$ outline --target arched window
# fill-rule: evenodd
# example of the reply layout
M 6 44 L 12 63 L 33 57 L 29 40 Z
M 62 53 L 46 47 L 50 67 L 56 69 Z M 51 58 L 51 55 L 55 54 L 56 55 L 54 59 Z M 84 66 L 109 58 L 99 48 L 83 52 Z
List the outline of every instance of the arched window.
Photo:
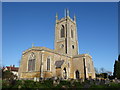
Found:
M 76 75 L 76 79 L 77 79 L 81 78 L 79 76 L 79 72 L 80 71 L 76 70 L 75 75 Z
M 71 30 L 71 38 L 73 38 L 73 30 Z
M 47 58 L 47 70 L 50 70 L 50 58 Z
M 34 71 L 35 69 L 35 54 L 33 53 L 31 53 L 28 61 L 28 71 Z
M 61 31 L 61 38 L 64 37 L 65 37 L 65 33 L 64 26 L 62 24 Z
M 66 79 L 67 79 L 67 71 L 65 67 L 63 70 L 63 78 Z

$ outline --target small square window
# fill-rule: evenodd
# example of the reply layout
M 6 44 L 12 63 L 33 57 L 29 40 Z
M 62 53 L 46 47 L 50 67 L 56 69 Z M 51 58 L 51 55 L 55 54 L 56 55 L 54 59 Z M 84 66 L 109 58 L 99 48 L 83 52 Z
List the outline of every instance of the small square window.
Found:
M 72 45 L 72 49 L 74 49 L 74 45 Z

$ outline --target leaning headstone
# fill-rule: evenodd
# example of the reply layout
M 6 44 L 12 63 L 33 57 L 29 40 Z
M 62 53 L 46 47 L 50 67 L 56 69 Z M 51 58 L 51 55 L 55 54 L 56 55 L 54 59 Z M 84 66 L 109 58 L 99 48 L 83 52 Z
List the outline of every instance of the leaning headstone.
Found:
M 72 78 L 70 81 L 70 82 L 72 86 L 74 82 L 75 82 Z
M 118 82 L 118 79 L 116 78 L 115 77 L 114 81 L 117 85 Z
M 36 82 L 36 77 L 34 77 L 34 82 Z
M 53 80 L 57 80 L 59 78 L 55 77 L 54 78 Z
M 39 82 L 39 78 L 36 78 L 36 81 Z
M 120 79 L 119 78 L 118 83 L 120 83 Z
M 21 86 L 19 84 L 18 89 L 21 89 Z
M 101 80 L 100 79 L 96 79 L 95 81 L 95 85 L 100 85 Z
M 57 81 L 57 84 L 61 83 L 60 82 L 59 78 Z
M 40 77 L 39 82 L 44 83 L 44 79 L 42 77 L 41 79 Z
M 55 77 L 53 81 L 53 85 L 56 86 L 60 83 L 60 81 L 58 77 Z
M 112 81 L 113 82 L 115 82 L 114 78 Z
M 90 79 L 90 85 L 93 85 L 94 83 L 93 79 Z
M 105 81 L 105 84 L 109 84 L 110 82 L 109 78 L 108 80 L 107 78 Z
M 53 85 L 56 85 L 56 80 L 53 80 Z
M 21 83 L 24 84 L 25 82 L 23 79 Z

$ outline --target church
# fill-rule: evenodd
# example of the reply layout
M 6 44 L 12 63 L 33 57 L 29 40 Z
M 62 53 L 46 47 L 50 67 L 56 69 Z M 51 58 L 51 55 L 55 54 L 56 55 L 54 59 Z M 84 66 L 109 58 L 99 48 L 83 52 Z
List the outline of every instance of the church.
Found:
M 18 73 L 19 79 L 30 80 L 38 79 L 42 78 L 44 79 L 57 77 L 63 79 L 63 80 L 74 79 L 93 79 L 96 77 L 95 74 L 94 65 L 92 59 L 92 57 L 88 54 L 79 54 L 78 51 L 78 42 L 77 31 L 76 18 L 75 14 L 73 20 L 69 15 L 69 10 L 66 10 L 65 13 L 65 17 L 58 19 L 58 15 L 56 13 L 55 30 L 55 35 L 54 46 L 54 50 L 44 47 L 37 47 L 33 46 L 22 53 L 22 56 Z

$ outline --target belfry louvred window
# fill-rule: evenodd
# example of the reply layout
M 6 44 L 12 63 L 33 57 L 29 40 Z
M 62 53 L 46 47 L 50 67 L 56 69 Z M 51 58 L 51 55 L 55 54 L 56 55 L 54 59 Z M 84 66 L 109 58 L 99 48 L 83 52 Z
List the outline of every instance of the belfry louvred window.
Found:
M 65 33 L 64 26 L 62 24 L 61 31 L 61 38 L 64 37 L 65 37 Z
M 71 38 L 73 38 L 73 30 L 71 30 Z

